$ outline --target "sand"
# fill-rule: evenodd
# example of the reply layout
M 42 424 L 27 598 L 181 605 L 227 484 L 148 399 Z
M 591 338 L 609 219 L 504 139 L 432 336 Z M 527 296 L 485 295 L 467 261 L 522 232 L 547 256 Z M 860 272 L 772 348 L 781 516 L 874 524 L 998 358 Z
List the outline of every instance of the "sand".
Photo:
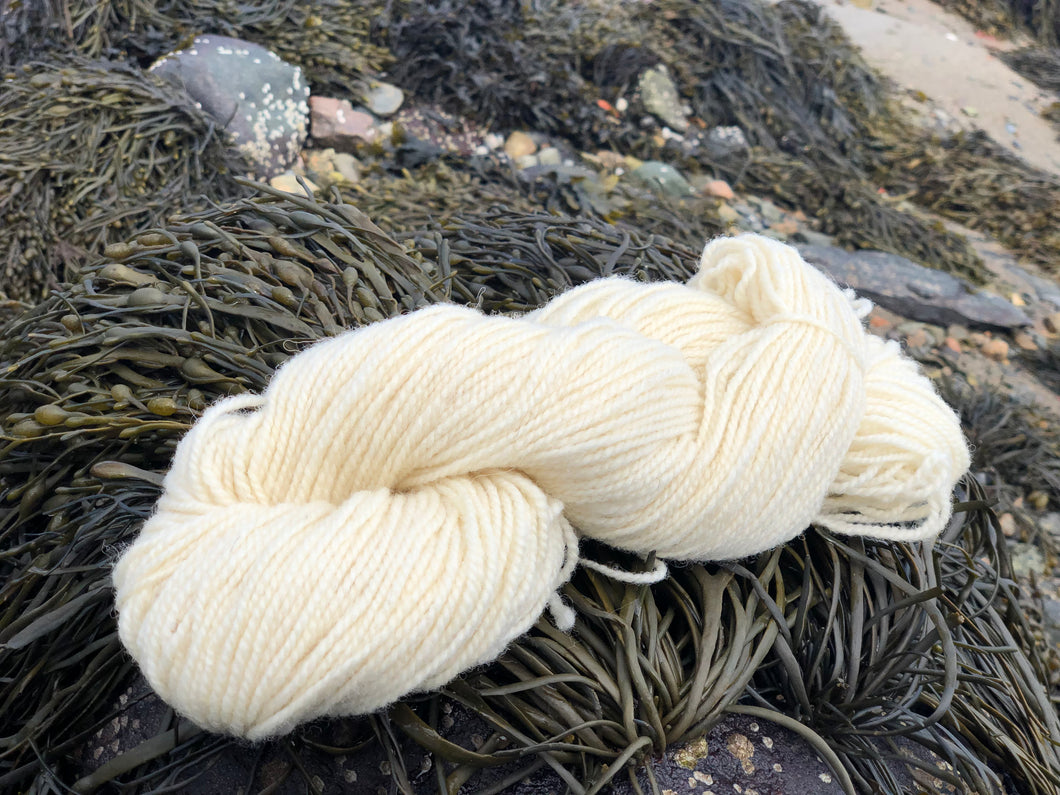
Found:
M 814 0 L 841 24 L 852 40 L 861 48 L 867 61 L 899 86 L 913 92 L 921 92 L 929 98 L 918 113 L 926 122 L 982 128 L 996 141 L 1039 168 L 1060 175 L 1060 143 L 1052 126 L 1040 116 L 1041 111 L 1059 97 L 1040 89 L 1008 68 L 994 53 L 1026 43 L 1001 41 L 977 32 L 970 22 L 927 0 Z

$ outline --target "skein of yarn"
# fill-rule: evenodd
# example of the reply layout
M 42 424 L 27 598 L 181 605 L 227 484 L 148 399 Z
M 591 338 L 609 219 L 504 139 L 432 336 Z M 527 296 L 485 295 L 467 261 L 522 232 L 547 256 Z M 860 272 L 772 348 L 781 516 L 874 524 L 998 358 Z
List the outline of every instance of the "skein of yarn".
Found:
M 409 693 L 436 688 L 470 667 L 493 659 L 535 621 L 578 561 L 576 532 L 634 552 L 678 560 L 730 559 L 784 544 L 813 522 L 843 533 L 901 540 L 931 539 L 949 520 L 951 489 L 970 463 L 957 418 L 896 346 L 866 334 L 860 321 L 866 306 L 801 260 L 796 250 L 765 237 L 745 236 L 708 243 L 697 275 L 686 285 L 601 279 L 572 290 L 523 318 L 489 317 L 469 308 L 439 305 L 321 342 L 284 364 L 263 395 L 228 398 L 209 408 L 179 445 L 156 511 L 114 569 L 120 637 L 159 696 L 204 728 L 254 739 L 276 736 L 319 716 L 369 713 Z

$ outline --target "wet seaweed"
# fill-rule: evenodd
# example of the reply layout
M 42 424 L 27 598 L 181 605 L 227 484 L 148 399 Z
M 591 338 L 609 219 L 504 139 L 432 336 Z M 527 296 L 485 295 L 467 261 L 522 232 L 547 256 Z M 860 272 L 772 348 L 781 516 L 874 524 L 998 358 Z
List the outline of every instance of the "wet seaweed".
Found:
M 952 9 L 971 21 L 979 28 L 995 35 L 1008 37 L 1019 31 L 1027 32 L 1044 45 L 1055 46 L 1060 43 L 1060 4 L 1055 0 L 935 0 L 939 5 Z
M 1000 52 L 998 57 L 1005 62 L 1008 66 L 1040 87 L 1052 92 L 1060 92 L 1060 52 L 1051 47 L 1030 46 L 1013 50 Z
M 169 0 L 159 3 L 136 0 L 59 0 L 45 3 L 4 1 L 0 6 L 0 64 L 11 65 L 73 51 L 90 58 L 131 59 L 143 67 L 199 35 L 212 33 L 246 39 L 270 49 L 286 60 L 302 67 L 316 90 L 347 90 L 367 76 L 385 67 L 390 57 L 385 50 L 369 42 L 369 23 L 381 5 L 361 0 L 326 0 L 309 5 L 289 0 L 250 0 L 238 3 L 220 3 L 209 0 Z
M 228 148 L 221 133 L 188 96 L 157 79 L 124 64 L 72 56 L 25 65 L 3 81 L 0 96 L 0 216 L 5 221 L 0 233 L 0 269 L 4 290 L 13 298 L 33 301 L 61 280 L 73 278 L 83 263 L 107 244 L 123 240 L 138 229 L 161 224 L 171 213 L 194 208 L 204 192 L 219 200 L 240 195 L 233 176 L 248 169 L 241 159 Z
M 979 131 L 932 140 L 923 140 L 909 145 L 895 144 L 887 156 L 887 166 L 878 179 L 894 194 L 907 196 L 920 205 L 971 228 L 988 232 L 1018 255 L 1052 273 L 1057 272 L 1060 250 L 1060 180 L 1027 164 L 992 141 Z

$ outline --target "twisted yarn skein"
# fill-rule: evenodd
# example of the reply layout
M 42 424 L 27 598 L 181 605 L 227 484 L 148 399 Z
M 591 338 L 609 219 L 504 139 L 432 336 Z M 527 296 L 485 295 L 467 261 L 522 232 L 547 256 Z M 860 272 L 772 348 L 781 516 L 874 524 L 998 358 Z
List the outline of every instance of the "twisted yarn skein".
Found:
M 931 539 L 949 520 L 951 488 L 970 463 L 957 418 L 896 346 L 866 334 L 860 320 L 867 307 L 801 260 L 796 250 L 766 238 L 746 236 L 708 243 L 698 273 L 687 285 L 602 279 L 572 290 L 523 318 L 489 317 L 469 308 L 439 305 L 323 341 L 285 363 L 262 396 L 232 397 L 209 408 L 179 445 L 156 511 L 114 569 L 120 636 L 155 690 L 179 711 L 208 729 L 260 740 L 318 716 L 369 713 L 412 691 L 428 690 L 495 656 L 534 622 L 577 562 L 577 532 L 631 551 L 678 560 L 726 559 L 748 555 L 786 542 L 813 522 L 842 533 L 903 540 Z

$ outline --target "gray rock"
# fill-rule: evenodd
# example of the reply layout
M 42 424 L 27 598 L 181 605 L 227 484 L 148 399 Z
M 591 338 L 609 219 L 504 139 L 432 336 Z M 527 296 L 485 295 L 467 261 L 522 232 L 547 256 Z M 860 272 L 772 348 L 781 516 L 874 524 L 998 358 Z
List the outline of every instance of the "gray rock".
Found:
M 1044 555 L 1038 547 L 1032 544 L 1018 542 L 1009 544 L 1009 551 L 1013 573 L 1018 579 L 1028 579 L 1032 574 L 1038 578 L 1044 573 L 1046 566 Z
M 817 231 L 806 229 L 800 229 L 793 237 L 794 241 L 819 246 L 831 246 L 835 243 L 833 237 Z
M 1007 329 L 1029 325 L 1031 321 L 1023 312 L 1001 297 L 975 290 L 965 281 L 957 277 L 918 265 L 901 256 L 877 251 L 861 251 L 849 252 L 837 247 L 801 244 L 798 249 L 807 261 L 829 274 L 842 285 L 851 287 L 860 295 L 904 317 L 941 326 L 957 323 L 978 328 Z
M 1038 521 L 1038 525 L 1040 530 L 1052 537 L 1054 542 L 1060 542 L 1060 512 L 1050 512 L 1041 516 Z
M 404 102 L 404 92 L 396 86 L 378 81 L 369 82 L 367 89 L 362 98 L 363 104 L 373 113 L 380 116 L 389 116 L 397 112 Z
M 639 80 L 638 87 L 645 108 L 668 126 L 679 131 L 688 129 L 688 109 L 681 101 L 678 93 L 665 65 L 659 64 L 644 71 Z
M 227 133 L 259 177 L 267 178 L 283 172 L 294 162 L 307 136 L 309 86 L 304 81 L 299 67 L 284 62 L 274 53 L 256 44 L 228 37 L 210 35 L 197 37 L 190 47 L 166 55 L 151 66 L 150 71 L 185 88 L 188 93 Z
M 707 154 L 714 159 L 720 160 L 735 154 L 746 152 L 749 148 L 749 144 L 745 135 L 740 127 L 734 126 L 720 126 L 711 129 L 707 134 L 704 143 Z
M 1048 597 L 1043 599 L 1042 603 L 1043 617 L 1043 624 L 1046 636 L 1050 643 L 1056 646 L 1060 647 L 1060 600 Z
M 664 193 L 678 197 L 691 195 L 695 192 L 693 187 L 678 171 L 668 164 L 658 161 L 646 161 L 632 172 L 634 176 L 642 180 L 654 189 L 660 190 Z

